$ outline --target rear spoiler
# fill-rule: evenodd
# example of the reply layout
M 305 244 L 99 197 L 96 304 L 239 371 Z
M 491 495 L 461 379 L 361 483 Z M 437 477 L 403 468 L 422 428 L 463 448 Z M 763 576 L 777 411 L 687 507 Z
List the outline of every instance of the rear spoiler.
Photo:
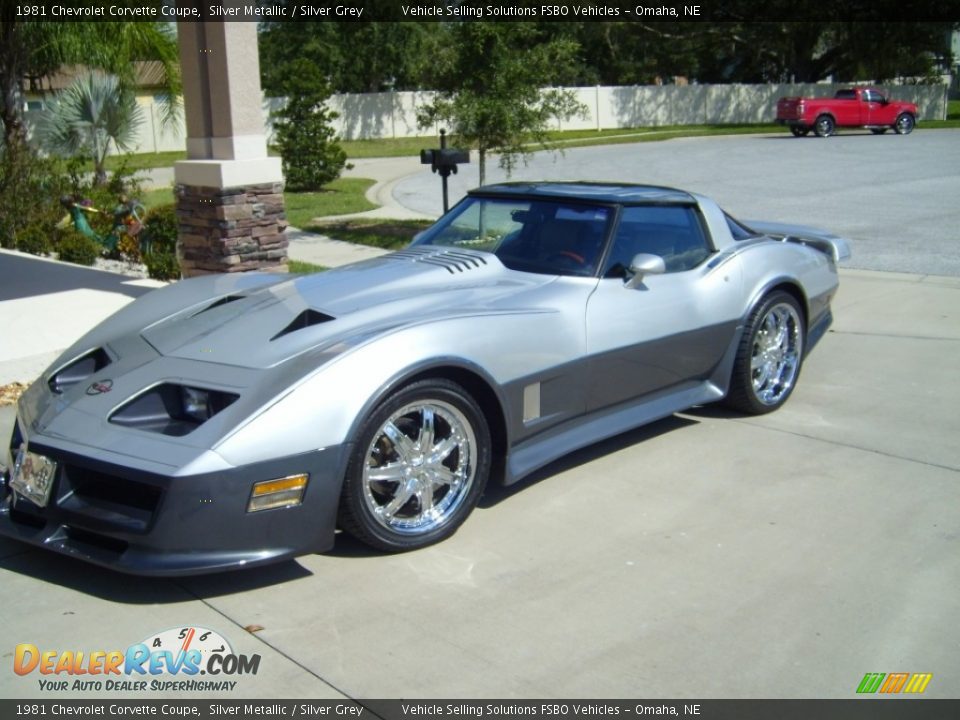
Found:
M 806 226 L 758 221 L 744 221 L 745 225 L 758 232 L 776 239 L 808 245 L 832 257 L 835 263 L 851 258 L 850 244 L 848 240 L 834 235 L 827 231 Z

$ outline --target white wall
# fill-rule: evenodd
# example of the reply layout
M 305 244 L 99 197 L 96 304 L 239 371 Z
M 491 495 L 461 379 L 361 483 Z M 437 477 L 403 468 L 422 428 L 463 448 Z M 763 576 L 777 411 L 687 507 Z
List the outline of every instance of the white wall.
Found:
M 607 129 L 695 124 L 758 123 L 774 121 L 776 99 L 787 95 L 830 96 L 843 85 L 812 84 L 808 85 L 721 85 L 594 87 L 569 88 L 586 108 L 586 115 L 556 123 L 557 129 Z M 418 129 L 415 108 L 430 101 L 434 93 L 397 92 L 361 95 L 336 95 L 329 105 L 341 115 L 335 122 L 339 136 L 345 139 L 397 138 L 428 135 L 430 129 Z M 895 86 L 886 88 L 894 98 L 918 103 L 920 121 L 946 118 L 946 86 Z
M 557 130 L 608 129 L 697 124 L 758 123 L 774 121 L 776 99 L 786 95 L 831 96 L 837 88 L 850 86 L 833 84 L 788 85 L 722 85 L 590 87 L 569 88 L 586 108 L 585 115 L 555 124 Z M 332 97 L 328 105 L 340 115 L 334 123 L 338 135 L 343 139 L 399 138 L 436 135 L 439 127 L 419 129 L 416 118 L 416 109 L 430 102 L 434 92 L 390 92 L 366 94 L 340 94 Z M 185 149 L 185 135 L 182 120 L 173 126 L 163 126 L 159 109 L 150 97 L 140 97 L 139 101 L 144 108 L 145 122 L 141 125 L 135 152 L 157 152 Z M 921 120 L 946 119 L 948 87 L 944 85 L 902 85 L 886 88 L 893 98 L 917 103 Z M 270 133 L 269 113 L 283 105 L 283 99 L 267 98 L 262 105 Z

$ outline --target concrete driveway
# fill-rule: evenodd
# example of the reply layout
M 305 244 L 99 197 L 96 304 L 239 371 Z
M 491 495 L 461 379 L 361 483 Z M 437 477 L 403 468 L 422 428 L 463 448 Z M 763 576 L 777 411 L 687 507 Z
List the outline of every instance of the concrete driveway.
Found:
M 492 489 L 459 534 L 442 545 L 407 555 L 379 556 L 342 537 L 332 552 L 259 570 L 179 580 L 132 579 L 10 541 L 0 540 L 0 593 L 6 629 L 0 698 L 103 696 L 104 692 L 42 692 L 37 674 L 20 677 L 9 671 L 14 644 L 31 643 L 42 649 L 120 650 L 169 628 L 195 626 L 217 630 L 242 654 L 263 656 L 258 675 L 239 677 L 233 691 L 178 694 L 182 697 L 527 697 L 851 697 L 864 672 L 933 672 L 927 697 L 960 696 L 960 551 L 960 459 L 957 368 L 960 345 L 960 281 L 847 271 L 836 303 L 837 325 L 810 357 L 798 388 L 784 410 L 761 418 L 739 418 L 712 407 L 680 415 L 576 453 L 511 490 Z
M 797 391 L 782 411 L 759 418 L 741 418 L 712 407 L 685 413 L 577 452 L 510 490 L 492 488 L 460 533 L 439 546 L 406 555 L 378 556 L 346 537 L 331 552 L 248 572 L 172 580 L 132 579 L 6 540 L 0 541 L 0 593 L 5 625 L 0 697 L 365 698 L 486 698 L 503 697 L 852 698 L 865 672 L 933 672 L 925 697 L 960 697 L 960 422 L 956 408 L 960 406 L 960 279 L 845 270 L 835 307 L 836 325 L 807 360 Z M 229 677 L 234 689 L 198 692 L 41 690 L 38 672 L 20 676 L 10 670 L 15 644 L 29 643 L 42 650 L 119 650 L 182 626 L 212 629 L 231 642 L 235 653 L 262 656 L 257 674 Z M 0 433 L 7 434 L 12 415 L 0 412 Z

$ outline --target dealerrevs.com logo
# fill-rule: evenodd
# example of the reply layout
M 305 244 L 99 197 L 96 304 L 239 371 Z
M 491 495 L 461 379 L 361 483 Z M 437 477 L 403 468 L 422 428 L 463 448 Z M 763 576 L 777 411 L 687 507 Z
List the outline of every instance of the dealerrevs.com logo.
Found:
M 142 691 L 233 691 L 238 683 L 232 677 L 257 674 L 261 659 L 260 654 L 246 655 L 234 653 L 230 643 L 217 632 L 201 627 L 172 628 L 153 635 L 122 650 L 44 650 L 31 643 L 17 644 L 14 655 L 14 672 L 20 676 L 38 675 L 39 689 L 50 691 L 112 691 L 119 692 Z

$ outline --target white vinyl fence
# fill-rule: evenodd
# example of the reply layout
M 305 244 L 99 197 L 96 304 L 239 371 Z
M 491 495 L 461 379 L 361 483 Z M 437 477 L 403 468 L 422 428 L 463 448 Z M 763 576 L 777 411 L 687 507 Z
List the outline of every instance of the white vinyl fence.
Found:
M 729 124 L 769 122 L 774 120 L 776 99 L 786 95 L 832 96 L 836 89 L 850 86 L 841 84 L 741 85 L 602 86 L 569 88 L 586 108 L 585 115 L 556 123 L 557 130 L 609 129 L 697 124 Z M 416 119 L 417 109 L 431 101 L 435 93 L 426 91 L 334 95 L 328 105 L 340 115 L 334 122 L 338 135 L 344 140 L 395 138 L 435 135 L 439 128 L 419 128 Z M 172 127 L 161 124 L 159 109 L 150 98 L 139 98 L 146 119 L 140 127 L 134 153 L 184 150 L 186 135 L 182 119 Z M 893 98 L 915 102 L 919 108 L 920 121 L 946 118 L 948 86 L 944 85 L 898 85 L 884 88 Z M 267 98 L 262 105 L 269 133 L 270 112 L 282 106 L 283 99 Z M 28 124 L 38 111 L 28 112 Z
M 610 129 L 675 125 L 758 123 L 774 121 L 776 100 L 787 95 L 830 96 L 838 89 L 850 85 L 830 84 L 787 85 L 719 85 L 596 87 L 569 88 L 586 109 L 585 115 L 556 123 L 557 130 Z M 430 134 L 430 129 L 417 128 L 416 109 L 432 100 L 433 92 L 391 92 L 359 95 L 347 94 L 333 96 L 329 104 L 340 116 L 334 123 L 342 139 L 399 138 Z M 904 85 L 884 88 L 894 98 L 918 103 L 920 120 L 945 119 L 947 110 L 947 85 Z M 270 107 L 280 107 L 282 100 L 270 99 Z

